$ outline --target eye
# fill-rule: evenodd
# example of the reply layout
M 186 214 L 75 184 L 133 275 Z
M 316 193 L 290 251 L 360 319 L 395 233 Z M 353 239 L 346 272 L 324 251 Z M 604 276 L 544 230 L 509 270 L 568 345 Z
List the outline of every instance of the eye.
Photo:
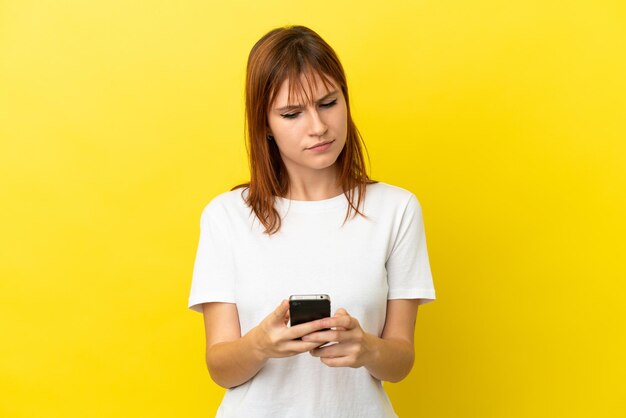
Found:
M 293 119 L 298 116 L 299 113 L 302 113 L 300 112 L 294 112 L 296 113 L 282 114 L 281 117 L 288 119 Z M 337 103 L 337 99 L 335 99 L 328 103 L 320 104 L 320 106 L 325 108 L 329 108 L 333 106 Z

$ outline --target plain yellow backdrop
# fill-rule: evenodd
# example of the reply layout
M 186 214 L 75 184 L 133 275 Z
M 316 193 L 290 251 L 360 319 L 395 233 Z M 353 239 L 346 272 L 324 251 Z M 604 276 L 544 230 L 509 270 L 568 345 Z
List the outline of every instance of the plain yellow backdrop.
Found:
M 175 1 L 3 0 L 0 9 L 0 417 L 151 417 L 212 416 L 224 392 L 210 380 L 204 364 L 204 333 L 201 316 L 186 308 L 202 208 L 211 198 L 248 178 L 243 132 L 243 83 L 248 52 L 257 39 L 274 27 L 298 23 L 315 29 L 337 51 L 347 73 L 354 117 L 370 151 L 372 177 L 412 190 L 421 201 L 438 301 L 420 308 L 416 330 L 416 365 L 407 380 L 385 386 L 400 417 L 626 417 L 625 257 L 626 215 L 626 9 L 623 1 L 405 1 L 401 2 Z

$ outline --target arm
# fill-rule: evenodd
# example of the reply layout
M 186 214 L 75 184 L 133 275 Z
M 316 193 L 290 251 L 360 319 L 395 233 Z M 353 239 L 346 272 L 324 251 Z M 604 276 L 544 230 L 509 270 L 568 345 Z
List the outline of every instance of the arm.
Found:
M 212 379 L 219 385 L 226 388 L 234 387 L 252 378 L 264 364 L 264 360 L 253 348 L 251 338 L 241 338 L 238 312 L 235 304 L 229 303 L 204 303 L 203 309 L 206 338 L 206 364 Z
M 386 321 L 381 338 L 366 333 L 372 342 L 374 360 L 365 365 L 373 376 L 378 379 L 393 382 L 397 382 L 405 378 L 412 369 L 414 362 L 414 332 L 418 306 L 418 301 L 414 299 L 400 299 L 388 301 Z
M 361 328 L 356 318 L 352 317 L 343 309 L 339 309 L 334 317 L 327 320 L 325 325 L 337 329 L 319 332 L 303 337 L 303 341 L 314 341 L 318 343 L 330 341 L 338 342 L 334 345 L 313 350 L 311 354 L 330 367 L 366 367 L 372 376 L 378 379 L 393 382 L 397 382 L 406 377 L 412 368 L 414 360 L 414 330 L 418 307 L 418 299 L 399 299 L 388 301 L 386 321 L 381 337 L 366 333 Z
M 323 328 L 319 321 L 291 327 L 287 327 L 289 303 L 283 300 L 280 305 L 257 326 L 253 328 L 245 335 L 241 336 L 238 313 L 236 305 L 231 303 L 221 303 L 215 302 L 203 304 L 203 309 L 206 338 L 206 362 L 208 370 L 213 380 L 219 385 L 225 388 L 231 388 L 242 384 L 256 375 L 269 358 L 288 357 L 308 351 L 318 346 L 316 343 L 296 341 L 294 339 Z

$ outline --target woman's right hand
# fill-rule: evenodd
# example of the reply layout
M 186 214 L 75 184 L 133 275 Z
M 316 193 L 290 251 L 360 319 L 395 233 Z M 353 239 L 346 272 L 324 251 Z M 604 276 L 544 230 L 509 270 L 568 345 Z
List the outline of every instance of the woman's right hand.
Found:
M 320 346 L 320 342 L 307 342 L 296 339 L 308 334 L 326 328 L 320 324 L 321 320 L 313 321 L 291 327 L 287 326 L 289 319 L 289 301 L 283 300 L 280 305 L 257 326 L 251 330 L 252 343 L 259 359 L 264 360 L 271 358 L 280 358 L 292 356 L 312 350 Z

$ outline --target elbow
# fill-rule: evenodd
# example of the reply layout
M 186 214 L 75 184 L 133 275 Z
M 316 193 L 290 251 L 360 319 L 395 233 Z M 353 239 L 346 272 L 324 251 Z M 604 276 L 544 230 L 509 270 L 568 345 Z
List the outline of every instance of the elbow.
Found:
M 410 368 L 408 369 L 403 371 L 395 375 L 391 376 L 387 379 L 385 380 L 391 383 L 398 383 L 405 379 L 409 374 L 411 370 Z
M 410 371 L 410 369 L 405 372 L 402 373 L 395 376 L 391 376 L 387 381 L 391 383 L 398 383 L 405 379 L 408 375 Z
M 209 374 L 214 383 L 221 387 L 225 389 L 231 389 L 237 386 L 232 384 L 225 379 L 222 378 L 220 372 L 216 368 L 212 366 L 209 360 L 207 358 L 207 370 Z
M 387 380 L 391 383 L 397 383 L 405 379 L 410 373 L 413 367 L 414 363 L 415 355 L 414 357 L 414 352 L 411 348 L 410 354 L 409 352 L 406 358 L 404 364 L 397 372 L 397 373 L 392 376 Z
M 232 389 L 240 385 L 241 383 L 232 382 L 234 381 L 228 378 L 228 374 L 223 369 L 219 367 L 218 362 L 209 355 L 209 350 L 207 350 L 206 358 L 205 359 L 207 370 L 210 376 L 214 383 L 221 387 L 225 389 Z
M 215 383 L 221 387 L 227 389 L 229 389 L 227 382 L 223 381 L 220 377 L 219 370 L 215 366 L 209 354 L 209 350 L 207 348 L 207 352 L 205 357 L 205 361 L 207 369 L 209 375 L 213 381 Z

